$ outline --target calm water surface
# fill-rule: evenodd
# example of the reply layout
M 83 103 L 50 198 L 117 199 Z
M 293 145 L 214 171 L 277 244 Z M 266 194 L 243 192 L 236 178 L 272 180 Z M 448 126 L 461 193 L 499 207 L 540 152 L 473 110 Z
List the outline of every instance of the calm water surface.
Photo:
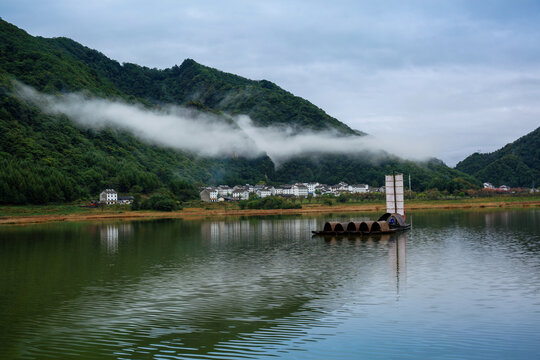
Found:
M 181 220 L 117 223 L 55 224 L 0 228 L 0 359 L 236 359 L 241 358 L 328 359 L 540 359 L 540 209 L 494 211 L 418 212 L 412 214 L 413 229 L 398 236 L 340 239 L 312 238 L 310 232 L 329 220 L 372 220 L 377 214 L 326 215 L 319 217 L 277 217 L 192 221 Z

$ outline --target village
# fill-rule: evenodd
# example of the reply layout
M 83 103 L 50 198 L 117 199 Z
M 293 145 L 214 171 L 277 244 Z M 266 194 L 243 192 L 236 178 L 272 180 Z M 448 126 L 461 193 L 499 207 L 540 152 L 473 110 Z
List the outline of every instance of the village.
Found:
M 310 196 L 315 197 L 325 195 L 338 196 L 344 193 L 352 193 L 385 192 L 385 187 L 372 187 L 366 184 L 349 185 L 343 182 L 330 186 L 316 182 L 298 183 L 292 185 L 286 184 L 275 187 L 262 184 L 254 185 L 247 184 L 245 185 L 237 185 L 233 187 L 226 185 L 220 185 L 216 187 L 204 187 L 200 193 L 200 200 L 207 202 L 215 202 L 230 201 L 247 200 L 251 197 L 249 196 L 263 198 L 271 196 L 292 197 L 306 197 Z
M 338 196 L 342 194 L 381 193 L 385 193 L 385 186 L 379 187 L 373 187 L 366 184 L 362 184 L 350 185 L 344 182 L 339 183 L 331 186 L 316 182 L 308 183 L 296 183 L 292 185 L 286 184 L 274 187 L 263 184 L 252 185 L 248 184 L 242 185 L 236 185 L 232 187 L 225 185 L 202 187 L 200 193 L 200 200 L 204 202 L 215 202 L 247 200 L 251 197 L 263 198 L 271 196 L 280 196 L 285 198 L 316 197 L 325 195 L 330 196 Z M 119 196 L 117 192 L 113 189 L 106 189 L 100 193 L 98 203 L 105 205 L 124 205 L 133 203 L 134 196 Z M 505 185 L 496 187 L 489 183 L 483 183 L 483 189 L 501 192 L 508 192 L 512 189 Z
M 292 185 L 288 184 L 281 185 L 276 187 L 263 184 L 253 185 L 248 184 L 231 187 L 227 185 L 220 185 L 216 187 L 209 186 L 201 188 L 200 197 L 201 201 L 208 202 L 236 201 L 241 200 L 247 200 L 251 197 L 265 198 L 270 196 L 293 197 L 306 197 L 310 196 L 315 197 L 326 195 L 331 196 L 338 196 L 342 194 L 377 193 L 386 193 L 385 186 L 379 187 L 373 187 L 366 184 L 362 184 L 350 185 L 344 182 L 339 183 L 331 186 L 316 182 L 311 182 L 307 183 L 296 183 Z M 510 192 L 510 187 L 503 185 L 496 187 L 487 182 L 482 184 L 484 189 L 502 192 Z

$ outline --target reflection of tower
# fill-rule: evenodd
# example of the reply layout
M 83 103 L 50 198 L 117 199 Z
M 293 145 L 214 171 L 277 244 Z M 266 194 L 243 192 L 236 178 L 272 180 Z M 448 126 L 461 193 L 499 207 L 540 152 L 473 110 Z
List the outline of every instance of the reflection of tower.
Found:
M 395 282 L 397 294 L 399 297 L 400 289 L 406 288 L 406 279 L 407 275 L 406 270 L 406 232 L 393 236 L 393 237 L 388 246 L 388 253 L 389 263 L 391 271 L 391 275 Z

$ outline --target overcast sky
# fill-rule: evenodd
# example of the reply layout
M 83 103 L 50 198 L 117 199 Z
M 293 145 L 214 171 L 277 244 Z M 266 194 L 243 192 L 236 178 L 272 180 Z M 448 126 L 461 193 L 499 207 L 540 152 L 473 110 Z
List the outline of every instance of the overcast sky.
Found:
M 33 34 L 46 37 L 66 36 L 121 62 L 131 62 L 150 67 L 167 68 L 191 58 L 202 64 L 257 80 L 266 79 L 299 96 L 303 97 L 350 126 L 376 136 L 396 138 L 402 134 L 402 147 L 424 145 L 430 153 L 452 166 L 473 152 L 491 152 L 540 126 L 540 1 L 338 1 L 268 1 L 94 0 L 87 2 L 60 0 L 3 0 L 0 4 L 0 17 Z

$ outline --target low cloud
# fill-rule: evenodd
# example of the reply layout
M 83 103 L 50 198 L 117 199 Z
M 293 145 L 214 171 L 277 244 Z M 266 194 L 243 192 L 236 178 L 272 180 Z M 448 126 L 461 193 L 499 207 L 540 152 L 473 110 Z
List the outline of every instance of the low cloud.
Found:
M 401 157 L 419 160 L 429 157 L 432 153 L 424 146 L 406 146 L 396 139 L 382 139 L 371 136 L 343 136 L 333 131 L 316 132 L 283 126 L 258 127 L 248 116 L 220 116 L 172 105 L 155 108 L 147 108 L 137 104 L 130 104 L 117 100 L 109 100 L 71 93 L 57 96 L 40 93 L 31 87 L 16 82 L 15 87 L 17 96 L 32 103 L 48 114 L 66 116 L 81 126 L 98 129 L 112 127 L 130 131 L 139 138 L 149 142 L 210 157 L 241 156 L 251 158 L 267 154 L 277 165 L 292 157 L 307 155 L 334 154 L 362 155 L 386 152 L 396 154 Z

